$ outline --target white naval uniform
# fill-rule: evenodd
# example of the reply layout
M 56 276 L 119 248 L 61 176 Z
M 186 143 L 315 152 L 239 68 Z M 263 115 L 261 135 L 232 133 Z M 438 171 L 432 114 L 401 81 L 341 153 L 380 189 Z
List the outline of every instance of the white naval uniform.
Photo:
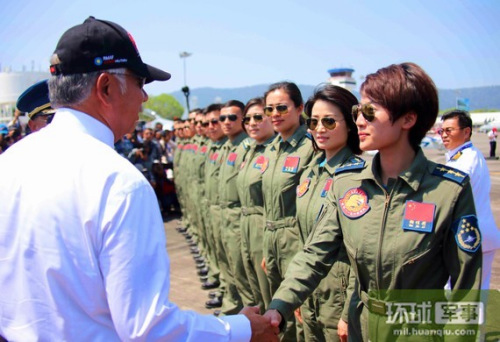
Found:
M 135 167 L 113 149 L 114 136 L 110 129 L 87 114 L 69 109 L 59 109 L 49 126 L 28 136 L 8 149 L 0 158 L 0 334 L 8 340 L 19 341 L 170 341 L 250 341 L 251 331 L 248 319 L 244 315 L 228 316 L 221 318 L 181 310 L 169 300 L 169 264 L 164 227 L 155 194 L 148 182 Z
M 469 141 L 453 150 L 446 152 L 446 165 L 465 172 L 469 175 L 472 188 L 479 226 L 482 237 L 483 267 L 482 289 L 488 289 L 490 281 L 492 264 L 493 262 L 495 251 L 500 248 L 500 233 L 495 222 L 491 208 L 490 193 L 491 185 L 489 171 L 483 154 Z

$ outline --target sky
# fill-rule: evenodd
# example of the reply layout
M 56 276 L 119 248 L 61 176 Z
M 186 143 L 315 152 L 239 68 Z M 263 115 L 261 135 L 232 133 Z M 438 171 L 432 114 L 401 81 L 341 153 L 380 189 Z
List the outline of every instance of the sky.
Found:
M 170 72 L 173 78 L 166 82 L 155 82 L 145 86 L 149 94 L 171 93 L 184 87 L 184 61 L 187 85 L 192 89 L 201 87 L 230 88 L 272 83 L 284 80 L 292 81 L 298 84 L 316 85 L 329 79 L 328 69 L 342 67 L 355 68 L 353 75 L 360 86 L 364 76 L 393 63 L 414 62 L 424 68 L 441 90 L 496 85 L 500 85 L 500 0 L 494 0 L 344 0 L 281 0 L 223 1 L 185 0 L 181 1 L 161 0 L 80 1 L 54 0 L 2 0 L 0 4 L 0 67 L 14 70 L 48 70 L 48 61 L 61 35 L 69 28 L 81 23 L 90 15 L 118 23 L 134 36 L 144 62 Z M 183 59 L 178 55 L 185 50 L 193 54 Z

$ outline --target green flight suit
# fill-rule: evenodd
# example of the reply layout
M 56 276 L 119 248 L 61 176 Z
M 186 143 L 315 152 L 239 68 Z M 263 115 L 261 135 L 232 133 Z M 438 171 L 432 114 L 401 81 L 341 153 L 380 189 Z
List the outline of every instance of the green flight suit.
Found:
M 262 313 L 266 310 L 271 298 L 268 280 L 266 275 L 261 265 L 263 258 L 263 240 L 265 221 L 263 213 L 262 176 L 262 163 L 264 159 L 263 153 L 266 146 L 275 138 L 273 136 L 262 144 L 257 144 L 254 140 L 250 145 L 237 178 L 237 187 L 239 199 L 241 203 L 241 219 L 240 223 L 241 235 L 241 250 L 244 268 L 256 303 L 261 309 Z
M 186 200 L 185 196 L 186 192 L 184 178 L 185 180 L 184 164 L 185 164 L 184 160 L 187 154 L 187 150 L 188 140 L 184 138 L 181 138 L 177 143 L 173 164 L 174 162 L 174 181 L 176 192 L 179 202 L 182 215 L 182 223 L 184 227 L 189 228 L 189 224 L 186 212 L 187 212 L 186 205 Z
M 204 205 L 207 209 L 208 215 L 206 216 L 207 220 L 205 228 L 206 232 L 207 242 L 210 247 L 208 252 L 209 260 L 209 264 L 208 281 L 212 282 L 217 281 L 221 281 L 221 290 L 224 286 L 223 280 L 220 276 L 219 261 L 217 257 L 217 246 L 215 238 L 215 231 L 219 229 L 221 217 L 220 216 L 219 193 L 219 172 L 221 161 L 221 148 L 228 138 L 224 136 L 221 140 L 211 143 L 207 153 L 207 159 L 205 162 L 205 194 Z
M 238 195 L 237 188 L 237 177 L 240 170 L 240 166 L 248 150 L 250 140 L 243 130 L 233 141 L 228 140 L 222 148 L 224 151 L 222 164 L 220 170 L 220 184 L 219 189 L 222 220 L 220 233 L 219 246 L 218 250 L 220 253 L 219 261 L 224 259 L 225 270 L 220 264 L 222 272 L 227 272 L 223 275 L 227 282 L 231 282 L 236 288 L 244 306 L 252 306 L 256 305 L 244 267 L 241 251 L 241 231 L 240 227 L 241 205 Z
M 197 137 L 195 136 L 187 140 L 184 146 L 183 156 L 180 161 L 182 172 L 181 176 L 184 202 L 185 206 L 185 211 L 183 214 L 183 221 L 187 222 L 186 226 L 194 241 L 198 242 L 198 229 L 197 225 L 195 204 L 193 200 L 193 191 L 192 187 L 193 167 L 192 169 L 193 159 L 197 149 Z
M 349 280 L 350 267 L 347 255 L 344 248 L 325 279 L 323 279 L 317 288 L 307 299 L 301 307 L 301 313 L 303 320 L 304 335 L 306 341 L 338 341 L 337 325 L 344 309 L 347 287 Z M 318 155 L 303 173 L 297 191 L 297 222 L 299 229 L 301 248 L 312 231 L 322 207 L 326 201 L 326 196 L 333 186 L 333 180 L 335 169 L 339 167 L 359 160 L 352 152 L 349 147 L 345 147 L 329 160 L 326 161 L 324 152 Z
M 262 182 L 264 203 L 264 214 L 266 221 L 264 236 L 264 255 L 266 263 L 267 274 L 272 295 L 277 289 L 284 277 L 289 263 L 299 249 L 299 242 L 298 229 L 296 225 L 296 188 L 299 183 L 302 172 L 310 162 L 314 154 L 310 138 L 305 125 L 301 125 L 287 141 L 283 141 L 281 136 L 277 136 L 272 143 L 268 145 L 264 153 L 267 165 L 263 172 Z M 295 332 L 295 325 L 293 317 L 289 324 L 284 340 L 289 341 L 294 340 Z
M 189 186 L 189 192 L 192 204 L 191 208 L 193 212 L 194 225 L 196 229 L 198 246 L 202 254 L 207 258 L 207 242 L 204 218 L 207 213 L 203 205 L 204 191 L 204 179 L 205 162 L 207 158 L 207 153 L 208 149 L 207 144 L 209 142 L 208 138 L 201 136 L 196 136 L 194 153 L 191 159 L 191 165 L 189 169 L 190 174 L 188 188 Z
M 362 301 L 356 305 L 350 305 L 348 314 L 349 338 L 355 341 L 362 340 L 383 341 L 389 337 L 376 335 L 383 332 L 376 329 L 368 331 L 368 310 L 378 325 L 388 318 L 377 308 L 386 307 L 386 297 L 378 296 L 376 291 L 400 289 L 431 289 L 442 290 L 450 277 L 453 289 L 480 289 L 482 257 L 471 188 L 467 175 L 454 169 L 428 161 L 420 148 L 410 168 L 399 175 L 397 179 L 390 181 L 386 189 L 381 183 L 379 154 L 375 157 L 372 164 L 337 168 L 333 188 L 315 226 L 302 251 L 296 255 L 289 267 L 286 278 L 272 300 L 269 308 L 276 309 L 286 318 L 293 315 L 293 310 L 306 299 L 328 273 L 344 243 L 351 265 L 351 272 L 355 278 L 353 298 L 358 297 Z M 472 242 L 467 244 L 460 227 L 464 223 L 470 224 Z

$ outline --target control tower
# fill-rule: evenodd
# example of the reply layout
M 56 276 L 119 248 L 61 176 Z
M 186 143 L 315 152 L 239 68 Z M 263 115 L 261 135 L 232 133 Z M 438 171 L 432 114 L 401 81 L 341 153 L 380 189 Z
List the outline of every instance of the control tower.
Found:
M 352 74 L 355 70 L 351 68 L 335 68 L 327 70 L 330 75 L 327 81 L 333 85 L 342 87 L 347 89 L 351 92 L 355 90 L 356 85 L 356 81 L 352 76 Z

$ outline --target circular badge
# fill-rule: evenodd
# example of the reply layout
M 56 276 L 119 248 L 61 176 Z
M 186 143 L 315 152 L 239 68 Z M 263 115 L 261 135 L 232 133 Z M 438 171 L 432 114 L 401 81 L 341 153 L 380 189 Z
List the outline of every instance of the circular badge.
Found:
M 297 186 L 296 190 L 296 194 L 299 198 L 301 197 L 308 191 L 311 180 L 310 178 L 306 178 L 301 184 Z
M 103 59 L 100 57 L 96 57 L 94 60 L 95 65 L 98 66 L 102 65 L 103 63 Z
M 362 216 L 371 209 L 368 203 L 368 199 L 365 191 L 360 188 L 353 188 L 349 189 L 339 201 L 341 209 L 344 215 L 350 218 L 358 218 Z

